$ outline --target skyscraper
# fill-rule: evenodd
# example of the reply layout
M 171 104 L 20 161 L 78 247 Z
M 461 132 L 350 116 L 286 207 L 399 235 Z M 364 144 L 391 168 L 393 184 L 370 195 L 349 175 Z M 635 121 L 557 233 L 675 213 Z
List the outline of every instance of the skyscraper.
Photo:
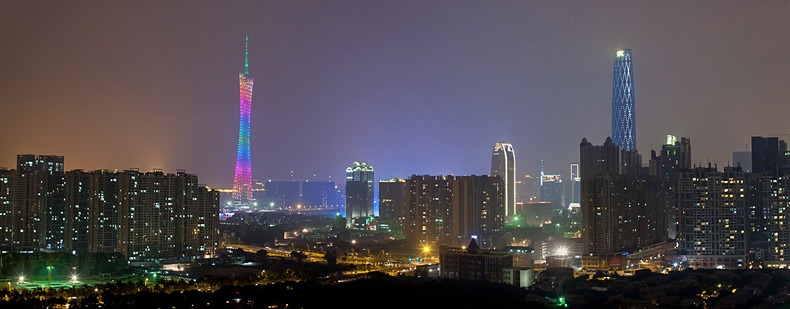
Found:
M 491 176 L 498 176 L 503 180 L 504 194 L 504 215 L 507 218 L 516 214 L 516 192 L 515 188 L 516 182 L 516 165 L 513 147 L 510 143 L 496 143 L 493 149 L 491 165 Z
M 628 252 L 665 241 L 667 235 L 665 214 L 666 202 L 659 177 L 654 175 L 642 175 L 635 173 L 628 162 L 632 159 L 635 152 L 623 151 L 608 137 L 602 146 L 592 145 L 585 137 L 580 145 L 580 159 L 579 174 L 581 178 L 581 201 L 583 254 L 598 257 L 619 256 L 624 252 Z M 637 157 L 636 166 L 640 165 Z
M 699 167 L 679 172 L 678 177 L 677 192 L 679 211 L 677 238 L 679 245 L 678 250 L 687 256 L 690 268 L 744 268 L 748 252 L 748 235 L 746 209 L 746 176 L 739 167 L 725 167 L 723 172 L 709 166 L 708 168 Z
M 405 179 L 394 178 L 390 180 L 383 180 L 379 181 L 379 217 L 387 221 L 394 228 L 399 231 L 402 231 L 405 226 L 407 214 L 406 201 L 407 184 Z
M 38 231 L 43 242 L 47 250 L 59 250 L 63 249 L 66 216 L 65 211 L 65 194 L 64 190 L 65 184 L 64 157 L 55 155 L 42 155 L 24 154 L 17 156 L 17 167 L 20 173 L 34 174 L 35 173 L 39 174 L 38 193 L 40 197 L 40 212 L 39 216 L 42 221 L 43 226 Z
M 374 216 L 374 211 L 373 200 L 374 196 L 373 189 L 374 174 L 373 167 L 365 162 L 355 162 L 346 169 L 346 213 L 347 227 L 353 227 L 355 219 L 360 218 L 365 218 Z
M 779 175 L 787 173 L 790 169 L 790 154 L 787 150 L 787 143 L 777 137 L 770 137 L 752 136 L 752 168 L 754 173 L 769 173 L 773 175 Z
M 634 99 L 634 90 L 632 60 L 632 53 L 630 49 L 626 49 L 617 51 L 614 60 L 613 92 L 612 97 L 612 136 L 614 144 L 626 151 L 632 151 L 636 150 L 636 135 Z
M 503 203 L 502 184 L 499 176 L 446 176 L 414 175 L 406 181 L 406 224 L 405 235 L 408 242 L 432 246 L 464 246 L 470 238 L 476 238 L 482 247 L 495 247 L 500 240 L 504 222 L 502 207 Z
M 579 173 L 579 163 L 571 163 L 570 168 L 571 168 L 570 175 L 571 175 L 570 182 L 571 180 L 570 187 L 570 203 L 574 203 L 576 204 L 580 203 L 580 187 L 581 179 Z
M 240 109 L 239 138 L 234 179 L 233 192 L 233 199 L 235 204 L 239 206 L 246 207 L 252 206 L 253 201 L 251 168 L 250 155 L 250 117 L 253 88 L 253 78 L 249 76 L 248 45 L 248 37 L 246 37 L 245 46 L 245 57 L 244 72 L 239 74 L 240 94 Z
M 676 192 L 678 173 L 685 170 L 692 168 L 691 157 L 691 146 L 689 138 L 683 137 L 678 140 L 676 136 L 671 135 L 667 135 L 667 142 L 662 147 L 660 155 L 657 155 L 655 151 L 651 151 L 651 158 L 649 163 L 650 175 L 658 175 L 663 185 L 667 203 L 666 208 L 668 235 L 673 239 L 677 233 L 676 229 L 677 213 L 675 192 Z

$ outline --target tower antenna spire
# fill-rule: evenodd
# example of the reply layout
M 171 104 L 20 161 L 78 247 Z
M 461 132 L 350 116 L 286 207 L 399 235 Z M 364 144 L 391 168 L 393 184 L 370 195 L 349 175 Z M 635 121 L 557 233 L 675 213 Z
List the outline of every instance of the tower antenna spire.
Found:
M 249 74 L 249 62 L 248 58 L 249 53 L 248 50 L 248 46 L 249 36 L 245 36 L 245 59 L 244 70 L 244 74 L 247 75 Z

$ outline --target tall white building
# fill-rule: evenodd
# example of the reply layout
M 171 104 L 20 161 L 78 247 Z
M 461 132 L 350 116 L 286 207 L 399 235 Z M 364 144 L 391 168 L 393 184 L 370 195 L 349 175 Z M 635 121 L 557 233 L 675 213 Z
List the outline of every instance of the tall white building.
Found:
M 491 175 L 502 178 L 504 186 L 504 213 L 506 220 L 512 216 L 516 215 L 516 165 L 513 147 L 510 143 L 496 143 L 493 148 L 491 168 Z

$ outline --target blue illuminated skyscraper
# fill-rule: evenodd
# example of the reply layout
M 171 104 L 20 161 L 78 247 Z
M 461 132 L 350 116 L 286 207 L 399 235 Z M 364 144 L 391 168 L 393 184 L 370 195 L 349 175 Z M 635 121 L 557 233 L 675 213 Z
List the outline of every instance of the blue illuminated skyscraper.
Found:
M 617 51 L 614 60 L 613 91 L 612 100 L 612 135 L 613 143 L 619 146 L 626 151 L 632 151 L 636 150 L 635 114 L 634 101 L 634 89 L 632 59 L 632 53 L 630 49 L 626 49 Z

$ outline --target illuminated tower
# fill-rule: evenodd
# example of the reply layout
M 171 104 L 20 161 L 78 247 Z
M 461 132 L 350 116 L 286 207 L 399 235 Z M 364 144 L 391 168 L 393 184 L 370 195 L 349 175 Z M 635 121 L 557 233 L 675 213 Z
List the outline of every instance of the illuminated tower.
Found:
M 614 59 L 613 89 L 612 102 L 612 133 L 613 143 L 626 151 L 632 151 L 636 150 L 636 143 L 634 97 L 634 90 L 632 60 L 632 53 L 630 49 L 618 50 Z
M 239 138 L 236 162 L 233 191 L 233 199 L 235 205 L 250 207 L 253 203 L 252 184 L 250 154 L 250 115 L 253 87 L 253 78 L 249 77 L 248 45 L 248 37 L 245 38 L 245 57 L 244 72 L 239 74 L 240 94 L 240 109 Z
M 346 210 L 347 228 L 355 227 L 355 221 L 360 218 L 368 218 L 374 216 L 374 207 L 373 203 L 374 195 L 373 183 L 374 179 L 374 172 L 373 167 L 365 162 L 356 161 L 346 169 Z
M 515 208 L 516 202 L 516 193 L 515 189 L 516 179 L 516 166 L 515 157 L 512 145 L 509 143 L 496 143 L 493 149 L 491 168 L 491 176 L 499 176 L 502 180 L 504 187 L 504 212 L 505 218 L 516 215 Z

